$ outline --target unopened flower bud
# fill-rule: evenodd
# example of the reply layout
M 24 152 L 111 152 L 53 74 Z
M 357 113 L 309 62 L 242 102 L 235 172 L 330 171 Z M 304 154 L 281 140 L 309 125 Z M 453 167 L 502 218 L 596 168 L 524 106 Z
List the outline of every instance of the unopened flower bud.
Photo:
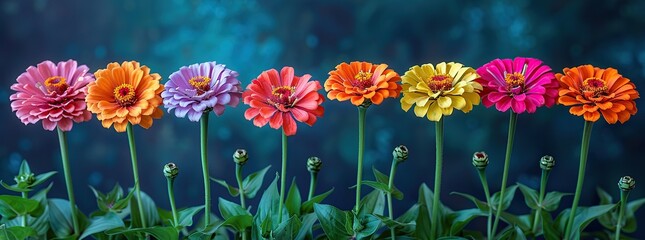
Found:
M 549 171 L 555 166 L 555 161 L 553 157 L 549 155 L 544 155 L 540 160 L 540 168 L 544 170 Z
M 314 156 L 315 157 L 312 157 L 308 158 L 307 163 L 307 170 L 312 173 L 316 173 L 319 172 L 322 166 L 322 162 L 319 158 Z
M 173 163 L 169 163 L 165 165 L 163 171 L 165 176 L 170 179 L 174 179 L 178 174 L 179 173 L 179 169 L 177 165 Z
M 619 180 L 618 185 L 621 190 L 626 192 L 631 190 L 635 188 L 635 179 L 630 176 L 624 176 Z
M 241 166 L 245 164 L 248 160 L 248 155 L 246 150 L 242 149 L 237 149 L 234 154 L 233 157 L 235 163 Z
M 472 162 L 473 166 L 477 168 L 479 170 L 484 170 L 487 166 L 489 164 L 489 160 L 488 156 L 485 152 L 481 151 L 482 152 L 475 152 L 473 155 Z
M 408 151 L 407 147 L 403 145 L 400 145 L 394 149 L 392 153 L 395 160 L 398 163 L 404 162 L 408 157 Z
M 25 173 L 14 177 L 14 179 L 19 186 L 27 187 L 34 183 L 36 180 L 35 175 L 32 173 Z

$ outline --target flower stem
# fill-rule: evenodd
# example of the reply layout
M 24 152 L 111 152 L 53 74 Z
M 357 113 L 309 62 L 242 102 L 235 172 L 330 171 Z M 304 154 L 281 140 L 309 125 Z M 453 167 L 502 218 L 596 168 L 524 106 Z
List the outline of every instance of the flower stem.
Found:
M 517 114 L 511 110 L 510 112 L 509 127 L 507 141 L 507 145 L 506 150 L 504 167 L 502 181 L 498 205 L 496 211 L 496 215 L 492 230 L 492 236 L 494 237 L 499 222 L 499 218 L 502 212 L 502 206 L 505 193 L 506 186 L 508 178 L 508 173 L 510 165 L 510 162 L 513 145 L 516 126 L 517 118 Z
M 130 152 L 133 172 L 134 181 L 134 185 L 137 203 L 142 227 L 145 228 L 147 227 L 146 220 L 144 216 L 144 210 L 142 204 L 140 190 L 140 184 L 138 172 L 138 167 L 136 149 L 132 126 L 129 122 L 127 125 L 127 132 L 129 143 Z
M 393 187 L 394 178 L 398 164 L 398 161 L 395 159 L 393 159 L 391 167 L 388 185 L 388 188 L 390 192 L 387 193 L 388 210 L 389 218 L 393 220 L 394 218 L 392 203 L 392 194 L 391 192 L 394 186 Z M 393 240 L 395 239 L 395 230 L 394 228 L 390 228 L 391 238 Z
M 362 180 L 363 165 L 364 145 L 364 136 L 365 120 L 365 116 L 367 108 L 363 107 L 358 107 L 358 125 L 359 129 L 358 138 L 358 164 L 356 182 L 356 192 L 355 205 L 354 209 L 356 214 L 358 214 L 360 209 L 361 192 Z
M 71 176 L 71 172 L 69 164 L 68 149 L 67 142 L 66 133 L 59 128 L 57 128 L 58 136 L 60 147 L 61 153 L 61 157 L 63 168 L 66 185 L 70 206 L 74 231 L 74 235 L 79 235 L 80 231 L 78 218 L 76 212 L 76 207 Z
M 282 131 L 282 156 L 281 177 L 280 176 L 281 184 L 280 192 L 279 211 L 278 210 L 279 217 L 279 223 L 282 223 L 282 211 L 284 204 L 284 197 L 286 185 L 286 181 L 287 161 L 287 137 L 284 131 Z
M 441 180 L 443 152 L 443 116 L 435 125 L 436 158 L 435 171 L 435 177 L 433 202 L 432 211 L 432 225 L 431 229 L 434 237 L 437 238 L 440 236 L 440 230 L 439 226 L 440 220 L 440 216 L 439 211 L 443 211 L 439 209 L 440 197 Z
M 546 187 L 548 178 L 550 171 L 544 170 L 542 170 L 540 188 L 539 196 L 538 201 L 538 208 L 536 211 L 536 213 L 532 227 L 532 231 L 535 237 L 537 235 L 536 231 L 539 224 L 540 219 L 543 206 L 543 203 L 546 192 Z
M 483 187 L 487 203 L 489 206 L 489 211 L 487 221 L 487 239 L 492 240 L 492 228 L 491 230 L 493 212 L 491 204 L 490 193 L 486 175 L 484 169 L 480 170 L 478 170 L 479 177 Z
M 22 215 L 21 222 L 21 226 L 26 227 L 27 225 L 27 217 L 26 213 L 23 217 Z M 24 199 L 28 199 L 28 192 L 21 192 L 22 198 Z
M 310 175 L 310 184 L 308 196 L 308 202 L 313 197 L 317 183 L 317 173 L 315 172 L 311 172 Z
M 178 216 L 175 203 L 174 192 L 174 179 L 170 178 L 167 178 L 167 185 L 168 195 L 171 207 L 171 209 L 173 217 L 173 224 L 176 228 L 178 224 Z
M 244 190 L 242 182 L 242 169 L 243 165 L 239 164 L 236 164 L 236 178 L 238 185 L 240 201 L 240 204 L 243 209 L 246 209 L 245 196 Z M 246 229 L 242 229 L 241 235 L 243 240 L 247 240 L 248 238 L 247 234 Z
M 583 184 L 589 146 L 593 122 L 585 121 L 582 139 L 580 157 L 578 176 L 575 194 L 568 220 L 565 233 L 565 238 L 570 238 L 570 237 L 577 208 L 580 198 Z
M 207 154 L 208 126 L 209 112 L 204 112 L 200 120 L 200 134 L 201 156 L 202 170 L 203 174 L 204 190 L 204 205 L 205 209 L 204 222 L 205 229 L 210 223 L 211 205 L 210 182 L 209 177 L 208 158 Z
M 615 240 L 619 240 L 620 238 L 621 233 L 621 229 L 623 225 L 623 218 L 625 213 L 625 209 L 627 202 L 627 200 L 629 193 L 628 191 L 621 191 L 620 195 L 621 201 L 620 199 L 619 213 L 615 234 Z

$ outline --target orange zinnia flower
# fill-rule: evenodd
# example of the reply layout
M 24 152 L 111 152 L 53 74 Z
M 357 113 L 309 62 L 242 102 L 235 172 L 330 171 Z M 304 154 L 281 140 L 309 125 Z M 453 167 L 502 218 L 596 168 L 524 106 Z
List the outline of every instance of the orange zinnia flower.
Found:
M 114 123 L 114 127 L 117 132 L 125 132 L 128 123 L 134 125 L 138 124 L 147 129 L 152 125 L 153 119 L 158 119 L 163 115 L 163 111 L 157 107 L 162 104 L 162 99 L 160 93 L 164 90 L 164 86 L 159 83 L 160 75 L 156 73 L 150 74 L 150 69 L 146 66 L 140 66 L 140 62 L 132 61 L 130 62 L 124 62 L 120 65 L 116 62 L 108 64 L 107 69 L 100 69 L 95 73 L 96 81 L 89 84 L 86 100 L 88 108 L 92 113 L 97 114 L 97 118 L 102 122 L 103 127 L 110 128 Z
M 563 105 L 567 106 L 571 106 L 570 113 L 577 116 L 583 116 L 586 121 L 596 122 L 600 118 L 601 114 L 608 123 L 613 124 L 620 120 L 621 124 L 625 122 L 638 111 L 634 100 L 639 98 L 639 94 L 635 89 L 635 85 L 628 79 L 619 74 L 617 70 L 612 68 L 602 69 L 589 65 L 584 65 L 570 69 L 565 67 L 564 74 L 557 73 L 556 77 L 560 83 L 559 96 L 558 102 Z
M 402 87 L 396 83 L 402 80 L 400 76 L 385 64 L 374 64 L 366 62 L 352 62 L 348 64 L 344 62 L 336 66 L 336 70 L 329 72 L 329 77 L 324 84 L 325 91 L 328 92 L 327 97 L 331 100 L 337 99 L 339 101 L 351 100 L 352 104 L 356 106 L 360 106 L 367 100 L 371 103 L 379 105 L 385 98 L 391 97 L 394 98 L 399 97 Z

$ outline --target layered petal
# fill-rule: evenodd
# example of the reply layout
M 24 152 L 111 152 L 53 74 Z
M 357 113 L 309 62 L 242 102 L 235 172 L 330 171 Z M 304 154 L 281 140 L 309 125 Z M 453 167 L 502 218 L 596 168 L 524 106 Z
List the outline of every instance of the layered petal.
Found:
M 331 100 L 345 101 L 350 100 L 353 105 L 358 106 L 365 104 L 369 105 L 373 104 L 380 105 L 385 98 L 397 98 L 403 88 L 397 84 L 401 79 L 398 74 L 391 69 L 385 64 L 374 64 L 366 62 L 359 62 L 355 61 L 348 64 L 344 62 L 336 66 L 335 70 L 329 71 L 329 77 L 324 84 L 325 91 L 328 92 L 327 97 Z

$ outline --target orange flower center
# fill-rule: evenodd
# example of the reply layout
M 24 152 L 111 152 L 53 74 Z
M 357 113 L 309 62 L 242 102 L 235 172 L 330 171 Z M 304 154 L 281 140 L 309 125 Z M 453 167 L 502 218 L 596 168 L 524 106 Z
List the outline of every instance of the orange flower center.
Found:
M 282 86 L 280 87 L 274 87 L 272 91 L 273 96 L 268 99 L 267 102 L 272 105 L 276 107 L 279 111 L 287 111 L 288 108 L 292 108 L 295 104 L 297 100 L 295 96 L 295 87 L 291 86 Z
M 450 76 L 445 74 L 440 74 L 438 75 L 434 75 L 430 77 L 427 81 L 428 86 L 431 90 L 435 92 L 442 91 L 446 91 L 452 88 L 453 87 L 452 83 L 454 79 Z
M 602 79 L 591 77 L 592 78 L 588 78 L 583 81 L 583 85 L 581 89 L 585 95 L 585 96 L 590 97 L 596 97 L 600 95 L 605 93 L 607 90 L 606 81 Z
M 117 103 L 122 106 L 125 107 L 132 105 L 136 100 L 134 87 L 132 85 L 124 83 L 120 85 L 114 89 L 114 96 L 116 100 Z
M 371 87 L 373 85 L 371 80 L 372 80 L 373 73 L 369 72 L 365 72 L 361 70 L 354 76 L 354 81 L 352 82 L 352 86 L 356 87 L 365 88 Z
M 197 76 L 195 77 L 194 77 L 189 80 L 189 84 L 195 88 L 197 90 L 198 94 L 202 94 L 207 91 L 210 90 L 210 86 L 211 78 L 204 76 Z
M 505 81 L 509 87 L 514 88 L 519 87 L 523 87 L 523 86 L 525 82 L 525 78 L 523 74 L 518 72 L 514 72 L 516 73 L 506 73 L 505 77 Z
M 54 76 L 46 79 L 44 83 L 47 91 L 50 93 L 55 92 L 59 93 L 59 94 L 63 92 L 67 89 L 69 85 L 66 82 L 66 78 L 59 76 Z

